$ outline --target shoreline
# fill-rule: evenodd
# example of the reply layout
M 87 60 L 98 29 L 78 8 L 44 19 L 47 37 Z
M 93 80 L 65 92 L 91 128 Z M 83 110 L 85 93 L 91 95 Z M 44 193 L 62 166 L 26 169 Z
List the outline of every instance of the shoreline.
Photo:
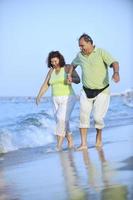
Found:
M 133 176 L 132 172 L 133 166 L 132 146 L 133 142 L 132 135 L 133 125 L 127 125 L 129 126 L 115 127 L 108 129 L 104 129 L 103 134 L 103 146 L 100 150 L 95 148 L 95 133 L 90 135 L 90 138 L 88 133 L 88 151 L 70 151 L 66 149 L 62 152 L 58 152 L 52 151 L 48 153 L 44 147 L 41 147 L 29 149 L 23 149 L 13 152 L 6 153 L 0 157 L 0 200 L 9 200 L 13 199 L 22 200 L 45 200 L 49 199 L 62 200 L 73 199 L 92 200 L 97 199 L 108 200 L 129 200 L 133 198 L 133 194 L 132 189 L 133 185 L 132 180 Z M 80 137 L 76 137 L 75 142 L 76 147 L 80 142 Z

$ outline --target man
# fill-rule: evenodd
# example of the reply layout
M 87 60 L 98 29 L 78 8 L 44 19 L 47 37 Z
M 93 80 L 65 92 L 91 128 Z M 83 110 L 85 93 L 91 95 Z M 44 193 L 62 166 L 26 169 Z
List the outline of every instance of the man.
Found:
M 80 36 L 79 41 L 79 46 L 81 51 L 78 53 L 76 57 L 72 62 L 71 68 L 68 75 L 68 82 L 72 81 L 71 75 L 74 68 L 75 68 L 79 65 L 81 67 L 82 75 L 83 90 L 81 91 L 80 102 L 80 125 L 81 143 L 80 147 L 77 149 L 80 150 L 87 149 L 87 133 L 88 129 L 90 126 L 90 116 L 92 109 L 93 111 L 94 121 L 97 134 L 96 135 L 96 147 L 101 147 L 102 145 L 102 129 L 104 126 L 104 118 L 106 113 L 108 109 L 110 98 L 109 85 L 108 66 L 112 67 L 113 69 L 113 73 L 112 78 L 116 83 L 119 82 L 120 78 L 119 73 L 119 63 L 106 51 L 100 48 L 96 48 L 93 44 L 93 41 L 89 35 L 85 34 L 84 34 Z

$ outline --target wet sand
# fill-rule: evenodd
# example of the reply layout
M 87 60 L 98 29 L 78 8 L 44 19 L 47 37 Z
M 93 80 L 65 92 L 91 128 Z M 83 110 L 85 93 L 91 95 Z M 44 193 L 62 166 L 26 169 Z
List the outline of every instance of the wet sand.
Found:
M 132 148 L 133 144 L 133 138 L 132 134 L 133 130 L 133 124 L 128 126 L 124 126 L 103 130 L 103 147 L 100 149 L 96 149 L 94 145 L 95 143 L 95 133 L 88 134 L 88 150 L 84 151 L 69 151 L 65 149 L 63 152 L 56 152 L 52 151 L 46 154 L 47 150 L 43 147 L 38 148 L 21 150 L 4 154 L 0 156 L 0 200 L 53 200 L 105 200 L 133 200 L 133 152 Z M 76 147 L 80 142 L 80 138 L 76 136 L 75 141 Z

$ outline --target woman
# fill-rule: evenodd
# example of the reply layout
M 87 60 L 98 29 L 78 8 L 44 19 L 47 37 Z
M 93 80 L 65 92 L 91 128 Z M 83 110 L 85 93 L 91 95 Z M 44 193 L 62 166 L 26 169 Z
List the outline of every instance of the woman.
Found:
M 68 81 L 67 76 L 68 78 L 69 65 L 66 65 L 65 62 L 63 55 L 58 51 L 53 51 L 49 53 L 47 62 L 48 66 L 50 69 L 36 99 L 36 103 L 38 104 L 41 98 L 47 90 L 49 86 L 50 85 L 52 89 L 52 93 L 54 108 L 54 112 L 56 121 L 56 125 L 57 145 L 57 151 L 59 151 L 62 149 L 62 145 L 65 137 L 67 138 L 68 143 L 68 147 L 71 148 L 73 147 L 73 142 L 70 130 L 69 123 L 70 116 L 72 111 L 74 107 L 76 98 L 72 86 Z M 80 79 L 76 71 L 74 69 L 72 76 L 72 82 L 76 83 L 80 83 Z

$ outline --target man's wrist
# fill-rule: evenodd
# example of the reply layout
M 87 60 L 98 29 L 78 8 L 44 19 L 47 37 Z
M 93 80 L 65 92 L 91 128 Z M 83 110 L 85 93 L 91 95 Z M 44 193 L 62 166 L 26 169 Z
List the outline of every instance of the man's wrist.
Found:
M 119 71 L 115 71 L 114 74 L 119 74 Z

